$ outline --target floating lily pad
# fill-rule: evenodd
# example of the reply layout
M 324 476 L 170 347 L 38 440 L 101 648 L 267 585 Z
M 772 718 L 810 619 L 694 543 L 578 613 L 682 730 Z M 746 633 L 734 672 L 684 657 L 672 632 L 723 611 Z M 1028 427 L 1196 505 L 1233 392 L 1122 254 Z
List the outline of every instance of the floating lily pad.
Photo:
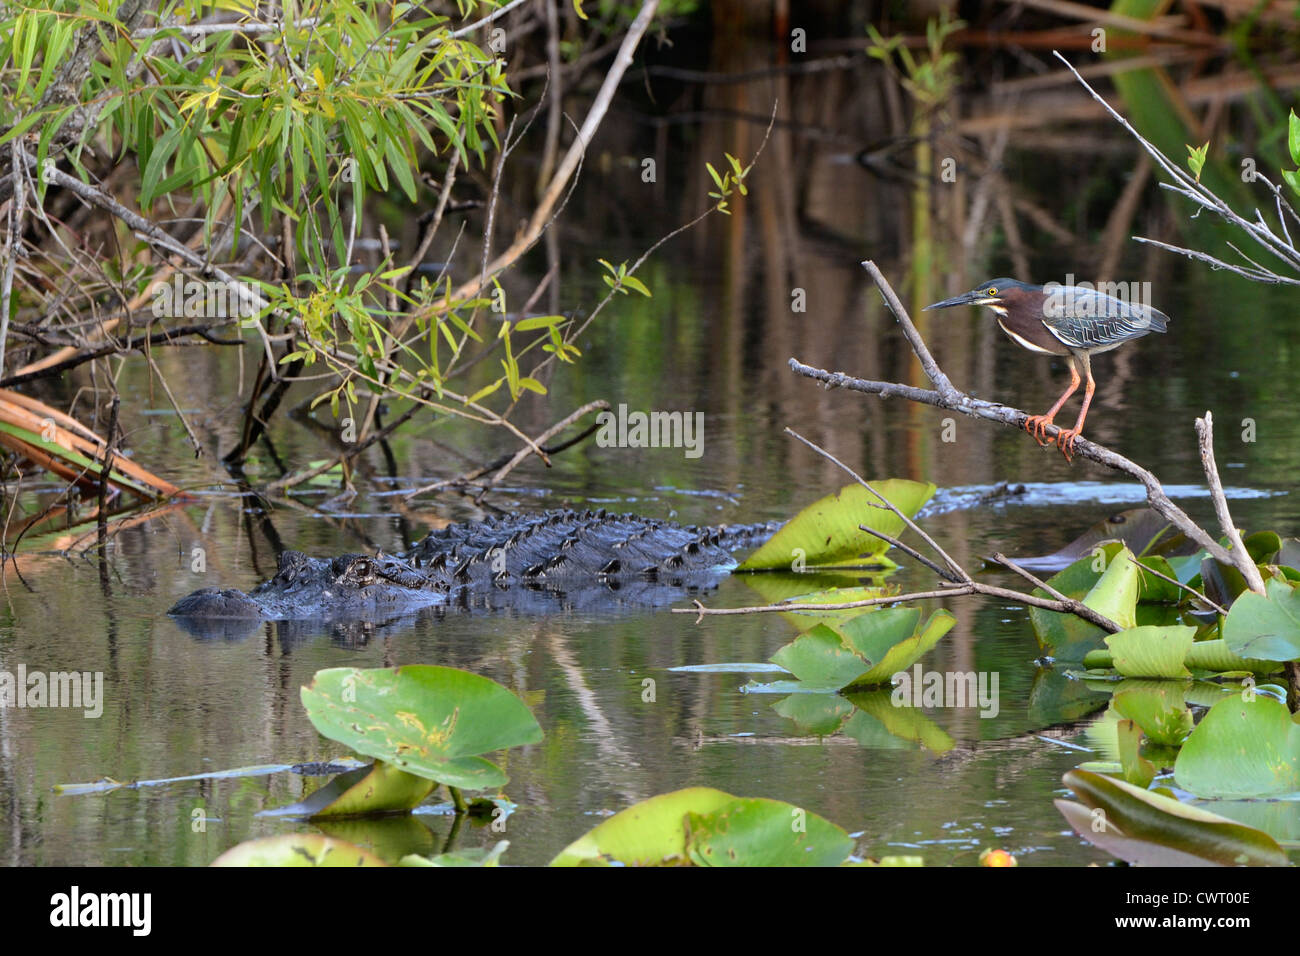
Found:
M 1175 778 L 1179 786 L 1201 797 L 1258 797 L 1300 792 L 1300 727 L 1284 705 L 1266 695 L 1256 694 L 1251 701 L 1240 695 L 1226 698 L 1213 706 L 1182 746 L 1175 768 Z
M 388 865 L 377 856 L 355 845 L 320 834 L 290 834 L 246 841 L 225 852 L 212 862 L 211 867 L 379 867 Z
M 806 507 L 780 529 L 737 569 L 741 571 L 788 569 L 799 567 L 845 567 L 878 565 L 885 561 L 884 554 L 889 544 L 859 529 L 860 524 L 897 538 L 906 526 L 894 512 L 881 505 L 879 499 L 860 484 L 854 483 Z M 901 479 L 889 479 L 868 484 L 906 515 L 912 518 L 933 494 L 936 485 Z
M 1105 642 L 1112 655 L 1112 666 L 1122 675 L 1131 677 L 1183 679 L 1191 676 L 1184 664 L 1184 659 L 1193 642 L 1196 627 L 1174 625 L 1161 627 L 1152 626 L 1134 627 L 1107 637 Z
M 739 798 L 712 788 L 696 787 L 652 797 L 618 813 L 571 844 L 552 861 L 553 866 L 597 865 L 810 866 L 843 864 L 853 847 L 853 841 L 842 829 L 816 815 L 778 800 Z
M 1300 660 L 1300 589 L 1271 577 L 1266 583 L 1266 596 L 1250 592 L 1243 593 L 1232 606 L 1223 624 L 1223 637 L 1230 649 L 1241 656 L 1277 661 Z
M 1064 781 L 1083 803 L 1057 799 L 1054 804 L 1081 837 L 1109 853 L 1134 865 L 1175 866 L 1261 866 L 1285 866 L 1289 861 L 1280 846 L 1267 834 L 1163 795 L 1156 794 L 1123 781 L 1084 770 L 1074 770 L 1064 774 Z
M 311 685 L 302 689 L 301 699 L 314 726 L 325 736 L 338 741 L 363 754 L 391 764 L 404 772 L 463 789 L 477 790 L 501 787 L 508 778 L 497 766 L 477 755 L 540 741 L 543 732 L 524 703 L 504 687 L 488 679 L 454 668 L 426 665 L 408 665 L 403 667 L 375 669 L 339 668 L 318 671 Z
M 1139 569 L 1128 559 L 1132 553 L 1116 544 L 1099 545 L 1099 554 L 1082 558 L 1046 582 L 1065 596 L 1078 600 L 1126 628 L 1136 625 L 1136 609 L 1139 590 Z M 1030 619 L 1041 648 L 1057 660 L 1068 663 L 1080 663 L 1088 652 L 1101 647 L 1106 631 L 1096 625 L 1070 614 L 1030 607 Z M 1052 596 L 1041 589 L 1034 589 L 1034 595 L 1047 598 Z
M 509 845 L 509 841 L 502 840 L 490 848 L 468 848 L 449 852 L 430 857 L 411 854 L 403 857 L 397 865 L 407 867 L 498 867 L 502 856 Z

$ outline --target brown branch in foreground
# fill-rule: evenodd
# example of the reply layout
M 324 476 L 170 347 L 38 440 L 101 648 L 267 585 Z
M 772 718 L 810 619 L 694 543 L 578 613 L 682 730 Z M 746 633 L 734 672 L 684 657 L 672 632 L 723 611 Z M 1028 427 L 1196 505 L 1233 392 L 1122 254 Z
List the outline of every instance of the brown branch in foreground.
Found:
M 880 396 L 886 398 L 897 396 L 915 402 L 1006 425 L 1023 430 L 1028 414 L 1016 408 L 976 398 L 955 388 L 930 355 L 907 313 L 886 279 L 874 262 L 867 260 L 862 263 L 878 287 L 935 386 L 933 390 L 897 383 L 862 379 L 805 365 L 792 357 L 789 364 L 792 370 L 826 385 Z M 1079 437 L 1075 444 L 1075 455 L 1136 478 L 1145 488 L 1148 505 L 1220 562 L 1231 565 L 1235 563 L 1228 551 L 1170 500 L 1159 481 L 1151 472 L 1132 461 L 1089 439 Z M 1058 434 L 1061 428 L 1050 425 L 1048 434 Z
M 1070 598 L 999 552 L 994 555 L 994 560 L 1045 592 L 1058 602 L 1069 609 L 1069 612 L 1114 634 L 1122 629 L 1117 623 L 1080 601 Z

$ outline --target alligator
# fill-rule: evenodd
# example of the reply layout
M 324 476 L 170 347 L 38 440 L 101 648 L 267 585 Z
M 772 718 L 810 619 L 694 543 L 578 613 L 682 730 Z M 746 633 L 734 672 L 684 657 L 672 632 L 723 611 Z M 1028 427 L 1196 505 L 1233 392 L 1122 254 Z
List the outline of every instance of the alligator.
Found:
M 176 603 L 167 613 L 199 631 L 207 621 L 375 620 L 408 614 L 427 607 L 455 603 L 518 607 L 541 595 L 553 598 L 588 593 L 607 596 L 611 590 L 638 604 L 657 604 L 711 587 L 737 565 L 732 553 L 761 543 L 779 527 L 780 522 L 710 527 L 687 526 L 632 514 L 616 514 L 600 511 L 554 510 L 526 516 L 490 517 L 484 520 L 454 524 L 432 532 L 409 551 L 398 554 L 345 554 L 331 559 L 310 557 L 293 549 L 279 553 L 277 574 L 249 592 L 209 587 L 197 590 Z

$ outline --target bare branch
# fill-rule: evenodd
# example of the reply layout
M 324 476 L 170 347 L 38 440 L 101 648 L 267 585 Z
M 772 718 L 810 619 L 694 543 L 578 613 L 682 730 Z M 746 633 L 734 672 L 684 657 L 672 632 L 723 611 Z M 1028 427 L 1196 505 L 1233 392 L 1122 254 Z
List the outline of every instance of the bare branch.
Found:
M 1241 572 L 1251 590 L 1261 595 L 1266 593 L 1262 576 L 1251 558 L 1231 517 L 1218 472 L 1213 449 L 1212 414 L 1207 410 L 1204 417 L 1196 420 L 1202 464 L 1206 475 L 1215 509 L 1221 528 L 1231 545 L 1230 560 Z

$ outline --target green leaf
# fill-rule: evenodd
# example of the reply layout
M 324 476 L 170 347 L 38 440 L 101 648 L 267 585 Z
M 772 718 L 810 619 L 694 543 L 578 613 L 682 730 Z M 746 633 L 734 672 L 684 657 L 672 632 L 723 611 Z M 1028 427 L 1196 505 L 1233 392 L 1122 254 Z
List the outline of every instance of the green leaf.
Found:
M 551 328 L 568 321 L 567 317 L 560 315 L 550 315 L 546 316 L 536 316 L 523 319 L 517 322 L 514 327 L 517 332 L 527 332 L 542 328 Z
M 507 778 L 498 767 L 477 755 L 542 740 L 542 730 L 521 700 L 504 687 L 488 679 L 455 668 L 427 665 L 408 665 L 403 667 L 374 669 L 338 668 L 318 671 L 311 685 L 302 689 L 301 699 L 314 726 L 322 735 L 338 741 L 367 756 L 386 761 L 411 774 L 463 789 L 488 789 L 502 786 Z
M 1191 676 L 1184 664 L 1185 657 L 1194 640 L 1196 628 L 1192 626 L 1169 625 L 1134 627 L 1107 637 L 1105 643 L 1111 651 L 1114 668 L 1122 675 L 1132 677 L 1183 679 Z
M 1192 730 L 1194 723 L 1192 715 L 1184 700 L 1183 685 L 1164 681 L 1127 679 L 1116 686 L 1112 700 L 1113 710 L 1120 716 L 1135 723 L 1154 743 L 1166 746 L 1179 746 Z
M 880 563 L 888 546 L 884 541 L 859 529 L 858 525 L 865 525 L 896 538 L 906 526 L 899 517 L 879 504 L 879 499 L 856 482 L 808 506 L 781 528 L 739 567 L 740 571 L 795 569 L 804 565 L 815 567 L 850 567 Z M 911 518 L 935 492 L 935 485 L 900 479 L 870 482 L 873 489 Z
M 874 661 L 872 668 L 853 682 L 858 686 L 890 684 L 894 674 L 905 671 L 924 656 L 956 623 L 956 618 L 945 609 L 937 609 L 918 630 L 916 625 L 921 611 L 915 608 L 885 609 L 855 619 L 843 627 L 846 640 L 859 654 Z
M 1187 145 L 1187 149 L 1189 153 L 1188 164 L 1189 169 L 1193 172 L 1196 182 L 1199 182 L 1201 173 L 1207 157 L 1209 143 L 1208 140 L 1205 144 L 1198 148 Z
M 1184 743 L 1175 764 L 1175 779 L 1179 786 L 1202 797 L 1259 797 L 1300 792 L 1300 728 L 1283 704 L 1267 695 L 1255 694 L 1251 700 L 1243 699 L 1244 694 L 1228 697 L 1213 706 Z
M 1251 592 L 1243 593 L 1233 604 L 1223 624 L 1223 637 L 1229 648 L 1239 656 L 1278 661 L 1288 661 L 1300 658 L 1300 589 L 1271 577 L 1266 583 L 1266 596 Z
M 1290 110 L 1288 126 L 1289 127 L 1288 138 L 1289 151 L 1293 162 L 1300 164 L 1300 118 L 1294 110 Z
M 1134 554 L 1125 546 L 1110 559 L 1103 574 L 1096 584 L 1082 600 L 1087 606 L 1111 619 L 1124 628 L 1133 628 L 1136 623 L 1136 611 L 1140 581 L 1140 570 L 1134 562 Z
M 1056 799 L 1056 807 L 1081 837 L 1116 857 L 1132 864 L 1173 866 L 1238 865 L 1286 866 L 1289 860 L 1279 845 L 1267 834 L 1195 807 L 1116 779 L 1084 770 L 1071 770 L 1064 775 L 1064 781 L 1084 803 Z
M 824 624 L 819 624 L 775 652 L 770 659 L 792 673 L 808 689 L 839 690 L 867 672 L 874 662 L 866 660 L 847 645 L 839 632 Z M 912 634 L 912 627 L 908 625 L 905 636 Z M 863 616 L 874 618 L 885 612 Z
M 713 788 L 695 787 L 653 797 L 620 812 L 572 843 L 551 862 L 551 866 L 609 865 L 652 866 L 747 866 L 837 865 L 846 861 L 854 841 L 840 828 L 813 814 L 777 800 L 738 798 Z
M 640 280 L 631 275 L 624 275 L 621 280 L 623 285 L 631 288 L 648 298 L 652 296 L 651 292 L 647 286 Z

